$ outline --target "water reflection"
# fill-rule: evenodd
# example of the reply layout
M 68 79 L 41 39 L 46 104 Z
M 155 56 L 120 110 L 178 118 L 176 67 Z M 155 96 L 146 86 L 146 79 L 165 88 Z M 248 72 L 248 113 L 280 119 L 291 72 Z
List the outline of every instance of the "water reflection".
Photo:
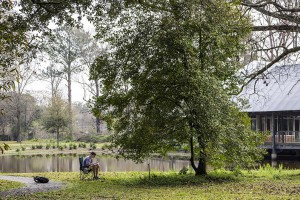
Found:
M 44 155 L 22 156 L 0 156 L 0 172 L 13 173 L 22 173 L 45 172 L 79 172 L 79 164 L 78 155 L 65 155 Z M 113 158 L 109 157 L 98 157 L 95 162 L 100 162 L 101 167 L 101 171 L 105 172 L 128 171 L 148 171 L 148 164 L 150 164 L 151 170 L 163 171 L 167 171 L 172 170 L 178 171 L 184 167 L 184 166 L 189 167 L 189 161 L 185 160 L 178 160 L 172 159 L 168 160 L 164 159 L 152 159 L 140 164 L 137 164 L 130 160 L 118 159 Z

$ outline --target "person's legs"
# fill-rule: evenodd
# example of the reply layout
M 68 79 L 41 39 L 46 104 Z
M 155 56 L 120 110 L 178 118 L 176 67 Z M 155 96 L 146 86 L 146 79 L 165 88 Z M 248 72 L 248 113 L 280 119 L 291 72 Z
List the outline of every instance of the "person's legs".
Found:
M 99 165 L 95 165 L 91 166 L 93 173 L 94 179 L 98 179 Z
M 98 174 L 100 166 L 99 165 L 95 165 L 96 169 L 96 177 L 98 177 Z

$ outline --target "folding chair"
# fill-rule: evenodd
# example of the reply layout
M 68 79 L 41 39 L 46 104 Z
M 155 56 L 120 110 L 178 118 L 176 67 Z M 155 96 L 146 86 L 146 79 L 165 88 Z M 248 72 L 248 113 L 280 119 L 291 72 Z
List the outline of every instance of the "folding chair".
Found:
M 80 171 L 80 180 L 84 180 L 84 179 L 88 178 L 92 179 L 93 173 L 89 170 L 85 168 L 84 169 L 83 162 L 84 158 L 83 157 L 79 157 Z

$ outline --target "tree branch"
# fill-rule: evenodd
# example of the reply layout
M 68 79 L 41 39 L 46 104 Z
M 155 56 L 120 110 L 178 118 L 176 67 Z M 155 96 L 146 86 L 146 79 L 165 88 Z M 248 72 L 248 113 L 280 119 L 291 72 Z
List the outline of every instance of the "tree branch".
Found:
M 272 30 L 283 31 L 298 32 L 300 31 L 300 27 L 297 25 L 270 25 L 266 26 L 253 26 L 253 31 L 265 31 Z

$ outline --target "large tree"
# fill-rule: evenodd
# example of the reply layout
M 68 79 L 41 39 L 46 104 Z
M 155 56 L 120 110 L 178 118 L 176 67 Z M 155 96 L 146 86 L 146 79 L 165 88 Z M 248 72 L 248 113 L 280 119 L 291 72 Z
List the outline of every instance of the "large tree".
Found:
M 129 6 L 115 18 L 108 18 L 104 20 L 105 24 L 101 23 L 97 24 L 98 36 L 106 38 L 112 46 L 113 51 L 110 55 L 98 57 L 91 71 L 93 78 L 97 77 L 102 80 L 103 86 L 101 96 L 95 99 L 94 106 L 94 111 L 96 115 L 101 110 L 105 110 L 107 118 L 114 130 L 113 146 L 119 149 L 119 153 L 125 157 L 140 161 L 154 152 L 165 153 L 179 145 L 189 145 L 191 156 L 191 165 L 195 171 L 196 175 L 206 174 L 206 163 L 232 163 L 236 166 L 247 165 L 260 157 L 262 150 L 256 148 L 262 140 L 261 135 L 251 131 L 248 118 L 240 113 L 235 103 L 231 101 L 230 93 L 237 90 L 237 83 L 238 79 L 235 75 L 240 66 L 237 61 L 243 46 L 242 44 L 250 31 L 248 19 L 243 17 L 238 9 L 238 5 L 224 0 L 214 1 L 206 1 L 190 0 L 188 1 L 160 1 L 155 3 L 139 1 L 138 5 Z
M 74 75 L 82 71 L 84 63 L 83 60 L 83 55 L 87 48 L 89 48 L 91 41 L 91 36 L 86 32 L 81 29 L 78 29 L 64 26 L 55 30 L 53 35 L 47 44 L 47 52 L 52 60 L 56 65 L 60 67 L 61 76 L 67 81 L 68 101 L 69 105 L 69 117 L 71 120 L 72 114 L 72 84 L 73 80 L 72 79 Z M 72 135 L 72 121 L 70 121 L 69 134 Z
M 28 43 L 27 39 L 26 30 L 19 22 L 18 19 L 22 16 L 13 9 L 13 3 L 9 0 L 4 0 L 0 2 L 0 33 L 1 31 L 0 38 L 0 69 L 1 67 L 0 74 L 0 99 L 8 98 L 7 92 L 11 90 L 15 85 L 14 85 L 17 75 L 17 67 L 22 61 L 23 56 L 28 49 Z

